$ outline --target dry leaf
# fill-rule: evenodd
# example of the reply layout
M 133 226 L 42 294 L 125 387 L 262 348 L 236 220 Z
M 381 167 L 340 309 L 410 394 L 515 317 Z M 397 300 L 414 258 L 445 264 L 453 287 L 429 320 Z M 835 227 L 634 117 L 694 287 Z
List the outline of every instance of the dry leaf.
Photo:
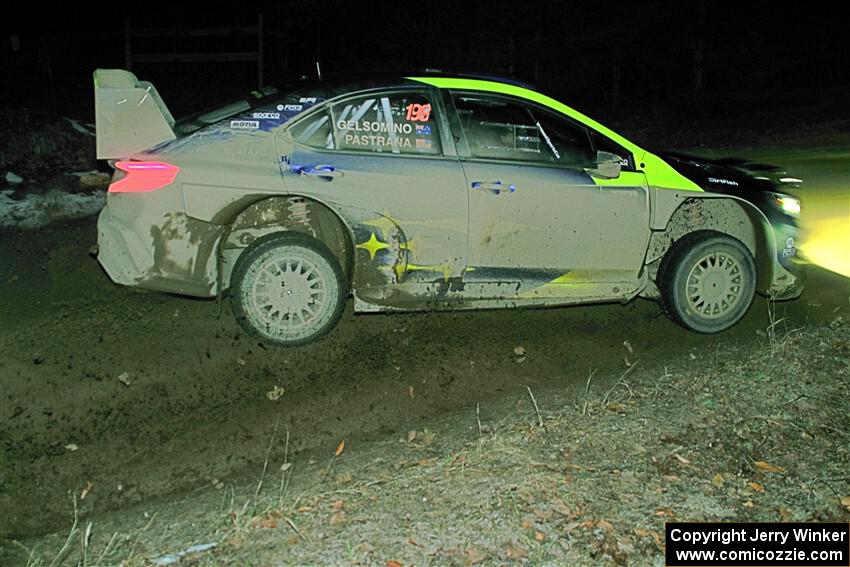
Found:
M 623 344 L 630 354 L 634 354 L 634 351 L 629 341 L 627 340 L 623 342 Z
M 329 521 L 330 525 L 335 526 L 344 523 L 346 515 L 343 510 L 338 510 L 332 514 Z
M 711 481 L 713 485 L 719 488 L 723 486 L 725 482 L 725 480 L 722 474 L 718 473 L 716 474 L 715 474 Z
M 536 530 L 534 537 L 537 542 L 543 542 L 545 539 L 545 535 L 543 532 L 537 531 Z
M 668 482 L 673 482 L 678 481 L 681 479 L 676 475 L 662 475 L 662 479 Z
M 395 560 L 386 560 L 385 563 L 386 567 L 403 567 L 403 564 Z
M 521 521 L 520 526 L 524 529 L 528 529 L 532 527 L 532 523 L 527 519 L 525 519 Z
M 609 522 L 603 519 L 602 519 L 597 522 L 597 526 L 604 529 L 605 531 L 609 532 L 613 532 L 614 529 L 612 524 Z
M 682 464 L 688 465 L 691 464 L 691 461 L 683 457 L 676 453 L 672 455 Z
M 784 472 L 784 468 L 777 466 L 771 464 L 764 461 L 755 461 L 754 464 L 756 468 L 765 472 L 775 473 L 779 473 Z
M 435 432 L 430 431 L 426 428 L 422 433 L 422 440 L 425 445 L 430 445 L 434 442 L 435 438 Z
M 744 507 L 748 508 L 752 508 L 754 507 L 754 503 L 753 502 L 748 500 L 749 501 L 744 502 L 743 505 Z
M 277 528 L 280 517 L 279 513 L 272 511 L 259 518 L 256 518 L 252 525 L 263 529 L 273 529 Z
M 335 451 L 335 456 L 339 456 L 344 451 L 345 447 L 345 442 L 346 441 L 342 440 L 337 447 Z
M 845 496 L 847 497 L 842 497 L 840 500 L 841 505 L 844 506 L 850 511 L 850 496 Z
M 469 548 L 464 554 L 465 560 L 465 564 L 470 565 L 475 565 L 484 561 L 489 557 L 486 554 L 475 548 Z
M 417 542 L 411 538 L 408 538 L 407 543 L 411 545 L 413 545 L 417 547 L 421 547 L 421 545 Z
M 334 500 L 331 502 L 331 506 L 332 510 L 340 510 L 342 509 L 344 505 L 344 501 L 342 500 Z
M 521 345 L 517 345 L 513 350 L 514 354 L 517 356 L 523 356 L 527 353 L 526 349 Z
M 558 513 L 564 516 L 568 517 L 572 517 L 572 512 L 563 500 L 559 498 L 555 498 L 552 504 L 552 508 Z
M 527 551 L 521 548 L 514 547 L 509 545 L 506 550 L 505 555 L 507 559 L 516 560 L 520 560 L 525 559 L 528 555 Z
M 793 513 L 789 509 L 784 507 L 780 507 L 778 510 L 779 513 L 783 522 L 788 522 L 792 519 Z
M 236 361 L 237 365 L 241 367 L 245 367 L 247 363 L 244 359 L 240 358 L 237 358 Z
M 122 372 L 117 378 L 117 380 L 127 387 L 131 386 L 130 376 L 128 372 Z
M 280 468 L 281 471 L 284 472 L 290 469 L 292 465 L 291 463 L 287 462 L 285 463 L 283 463 Z
M 80 500 L 84 500 L 91 491 L 93 489 L 93 485 L 94 484 L 89 481 L 87 481 L 85 486 L 81 492 L 80 499 Z
M 266 397 L 271 401 L 276 401 L 280 399 L 285 393 L 285 388 L 275 385 L 272 390 L 266 392 Z
M 312 511 L 312 507 L 306 506 L 302 506 L 296 509 L 296 512 L 300 513 L 304 513 Z
M 414 399 L 414 387 L 411 385 L 409 385 L 407 389 L 409 398 L 412 400 Z
M 756 492 L 763 493 L 765 490 L 763 485 L 757 482 L 751 481 L 752 482 L 747 482 L 747 486 L 751 489 Z
M 65 449 L 72 452 L 75 451 L 77 451 L 79 447 L 75 444 L 71 443 L 64 446 Z
M 412 430 L 408 432 L 407 437 L 407 441 L 408 443 L 412 443 L 416 440 L 417 434 L 416 430 Z
M 668 517 L 674 517 L 674 513 L 671 507 L 660 507 L 655 510 L 655 516 Z

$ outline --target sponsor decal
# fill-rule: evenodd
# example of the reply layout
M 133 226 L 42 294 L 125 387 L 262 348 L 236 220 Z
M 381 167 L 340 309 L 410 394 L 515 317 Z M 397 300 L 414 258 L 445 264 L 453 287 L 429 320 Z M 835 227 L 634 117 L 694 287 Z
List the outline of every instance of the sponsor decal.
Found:
M 431 150 L 432 146 L 432 143 L 430 139 L 416 138 L 416 150 Z
M 230 129 L 259 129 L 261 123 L 257 120 L 232 120 L 230 123 Z
M 786 257 L 795 256 L 797 251 L 795 245 L 795 241 L 793 237 L 787 237 L 785 244 L 785 248 L 782 252 L 782 257 Z
M 720 178 L 709 177 L 707 182 L 712 183 L 725 185 L 732 186 L 738 186 L 739 184 L 738 182 L 731 180 Z
M 431 108 L 431 104 L 416 104 L 415 103 L 407 105 L 406 110 L 407 108 L 406 120 L 413 122 L 428 122 L 430 117 Z
M 256 112 L 252 114 L 252 118 L 257 119 L 264 119 L 279 120 L 281 115 L 277 112 Z
M 349 133 L 344 136 L 344 143 L 348 146 L 370 146 L 378 148 L 384 147 L 391 148 L 412 148 L 410 138 L 395 138 L 372 134 L 368 135 L 358 135 Z
M 431 126 L 426 124 L 416 124 L 416 135 L 423 136 L 430 136 L 432 133 Z
M 315 104 L 317 100 L 317 97 L 301 97 L 298 102 L 309 104 Z
M 350 131 L 378 133 L 387 133 L 391 132 L 399 134 L 412 134 L 414 130 L 412 124 L 406 124 L 396 123 L 391 125 L 385 122 L 371 121 L 340 120 L 337 124 L 338 129 L 345 131 Z

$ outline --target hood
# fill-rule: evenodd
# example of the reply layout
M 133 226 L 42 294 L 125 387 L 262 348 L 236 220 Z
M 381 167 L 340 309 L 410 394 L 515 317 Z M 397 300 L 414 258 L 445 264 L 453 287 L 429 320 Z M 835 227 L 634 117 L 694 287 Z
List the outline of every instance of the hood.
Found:
M 787 177 L 785 169 L 779 166 L 758 163 L 738 158 L 711 159 L 678 152 L 670 152 L 659 154 L 674 169 L 697 184 L 706 191 L 744 196 L 748 193 L 766 191 L 774 191 L 779 189 L 799 186 L 801 180 Z

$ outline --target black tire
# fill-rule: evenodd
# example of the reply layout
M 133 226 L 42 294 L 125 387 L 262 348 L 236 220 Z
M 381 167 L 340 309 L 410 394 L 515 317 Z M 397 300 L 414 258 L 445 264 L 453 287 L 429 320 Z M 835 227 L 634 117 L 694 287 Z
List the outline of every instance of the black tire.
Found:
M 348 293 L 343 272 L 336 257 L 322 242 L 301 233 L 282 233 L 267 236 L 255 242 L 239 256 L 231 276 L 230 293 L 233 313 L 240 325 L 250 334 L 266 342 L 282 346 L 297 346 L 310 343 L 327 333 L 336 325 L 343 310 Z
M 671 319 L 686 328 L 701 333 L 709 334 L 723 331 L 733 326 L 745 315 L 753 301 L 756 284 L 756 271 L 754 259 L 749 251 L 740 241 L 715 231 L 705 230 L 690 233 L 675 242 L 664 258 L 660 267 L 657 280 L 665 310 Z

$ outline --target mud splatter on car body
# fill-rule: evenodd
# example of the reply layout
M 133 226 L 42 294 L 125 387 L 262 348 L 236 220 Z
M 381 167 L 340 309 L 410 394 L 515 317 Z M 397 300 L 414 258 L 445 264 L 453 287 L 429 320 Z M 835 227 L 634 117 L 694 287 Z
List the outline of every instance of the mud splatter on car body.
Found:
M 765 195 L 782 191 L 774 169 L 733 162 L 707 164 L 678 157 L 664 159 L 643 149 L 582 114 L 523 85 L 471 78 L 427 76 L 337 86 L 319 85 L 245 109 L 178 137 L 176 124 L 152 86 L 121 70 L 95 72 L 99 156 L 180 168 L 174 181 L 161 188 L 109 195 L 99 221 L 99 260 L 117 283 L 204 297 L 219 295 L 235 284 L 240 260 L 268 236 L 291 233 L 302 234 L 317 242 L 320 255 L 329 254 L 327 271 L 314 276 L 354 297 L 356 311 L 375 311 L 540 306 L 628 300 L 640 295 L 665 300 L 658 271 L 682 238 L 699 230 L 743 245 L 723 274 L 716 258 L 688 275 L 708 281 L 703 295 L 710 297 L 721 280 L 725 295 L 709 305 L 702 299 L 690 307 L 710 318 L 738 300 L 741 269 L 754 259 L 752 282 L 747 281 L 739 301 L 748 303 L 747 286 L 779 299 L 799 296 L 804 278 L 793 242 L 799 235 L 793 213 L 777 208 Z M 297 313 L 269 295 L 268 281 L 262 285 L 262 315 L 287 325 L 313 311 L 323 291 L 311 292 L 315 277 L 306 273 L 308 293 Z M 333 284 L 332 265 L 338 265 L 344 281 Z M 297 268 L 281 263 L 283 273 Z

